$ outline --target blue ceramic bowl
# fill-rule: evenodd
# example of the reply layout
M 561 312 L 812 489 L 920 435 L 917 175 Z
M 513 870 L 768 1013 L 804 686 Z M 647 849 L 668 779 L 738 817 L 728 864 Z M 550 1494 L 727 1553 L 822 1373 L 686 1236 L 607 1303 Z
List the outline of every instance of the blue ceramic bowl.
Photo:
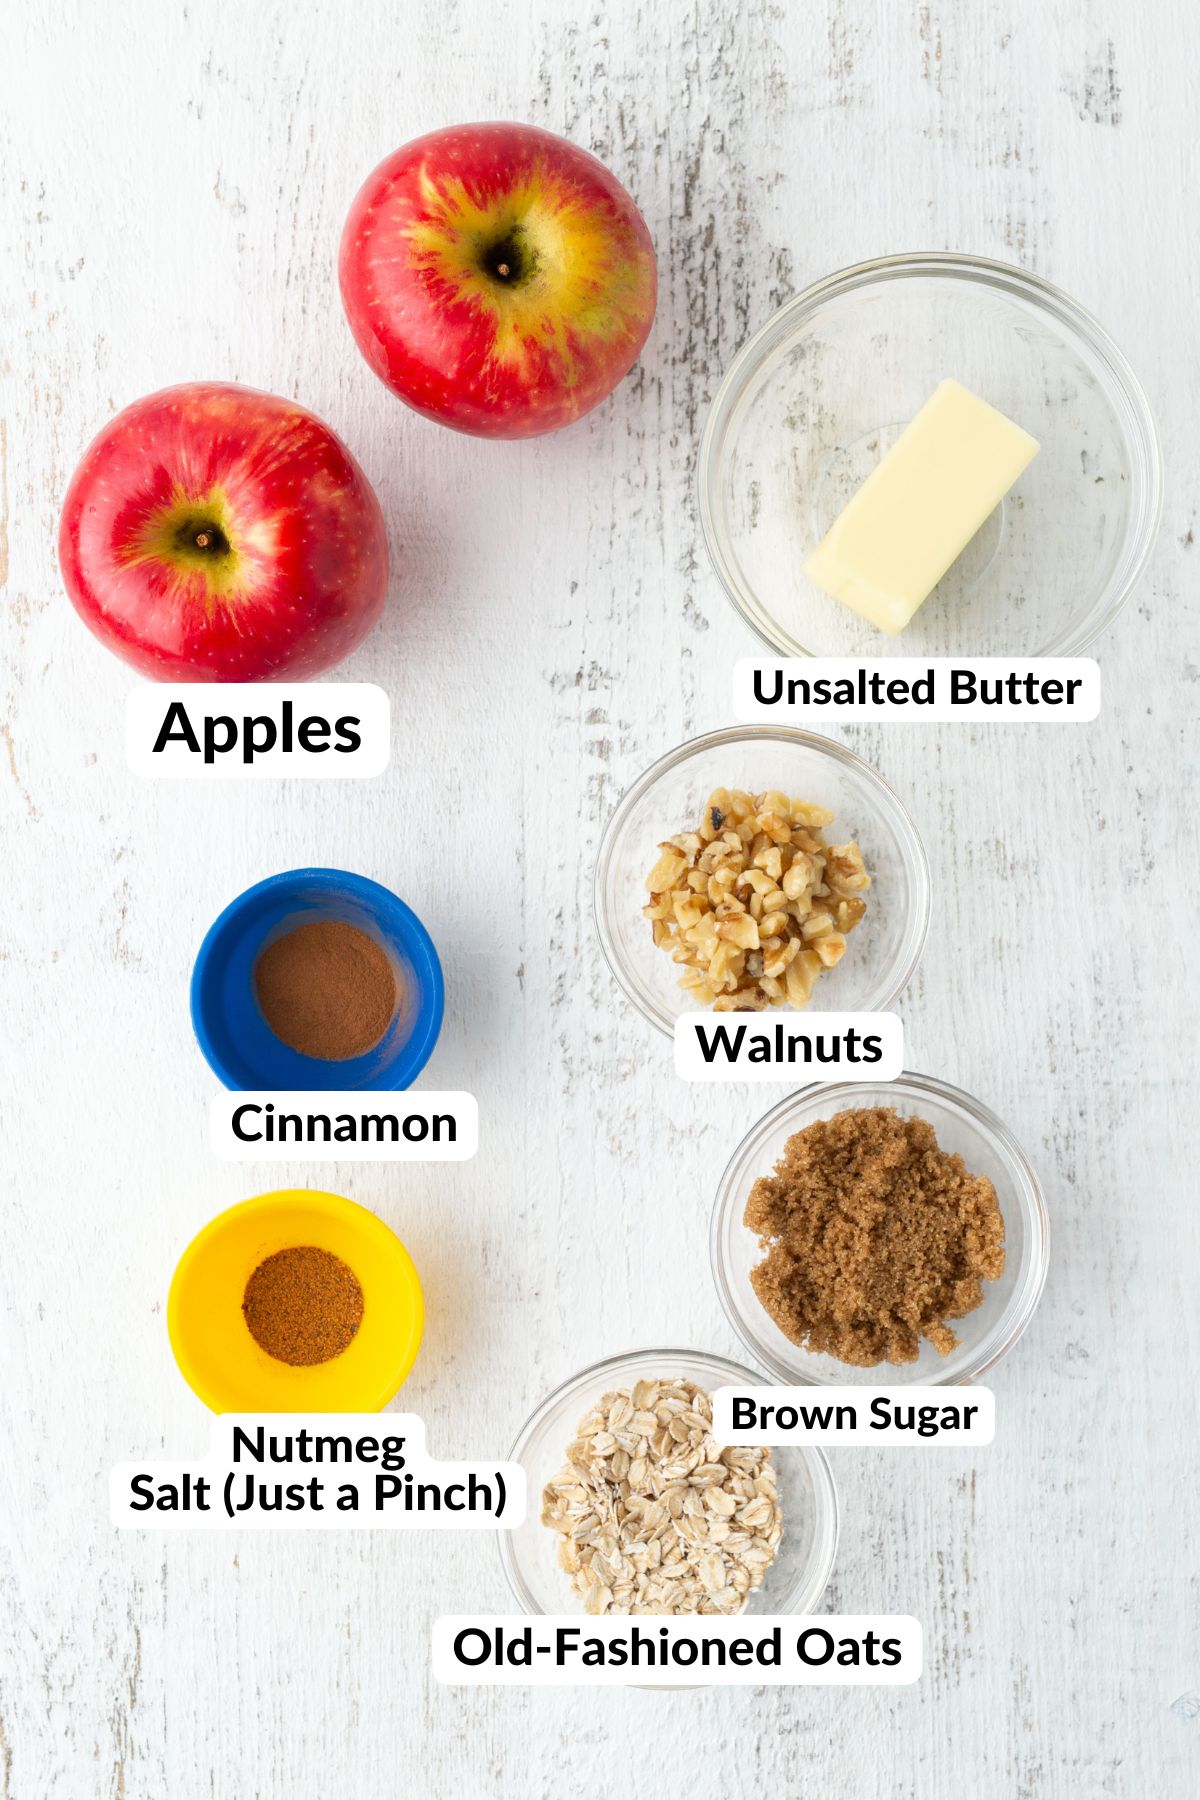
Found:
M 432 1054 L 443 1019 L 444 995 L 441 965 L 427 931 L 409 907 L 388 889 L 361 876 L 338 870 L 308 867 L 277 874 L 247 889 L 220 914 L 203 941 L 192 974 L 190 1002 L 194 1031 L 207 1062 L 226 1087 L 235 1090 L 398 1090 L 410 1087 Z M 401 1000 L 396 1019 L 382 1041 L 364 1056 L 341 1061 L 310 1058 L 285 1045 L 269 1028 L 258 1004 L 253 979 L 257 958 L 270 943 L 298 926 L 325 920 L 345 921 L 368 934 L 385 950 L 395 969 Z

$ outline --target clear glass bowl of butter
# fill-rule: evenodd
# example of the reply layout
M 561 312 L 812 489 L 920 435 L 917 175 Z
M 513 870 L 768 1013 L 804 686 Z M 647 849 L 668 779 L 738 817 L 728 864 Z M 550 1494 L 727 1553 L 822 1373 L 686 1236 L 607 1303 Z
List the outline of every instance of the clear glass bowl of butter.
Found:
M 1154 542 L 1161 510 L 1162 464 L 1147 399 L 1123 355 L 1095 320 L 1064 293 L 1025 271 L 983 259 L 935 253 L 886 258 L 835 273 L 785 304 L 741 350 L 720 385 L 704 432 L 699 461 L 699 503 L 704 536 L 716 571 L 735 607 L 774 652 L 795 656 L 1069 655 L 1079 653 L 1111 623 L 1141 574 Z M 1039 450 L 899 634 L 889 635 L 818 587 L 803 567 L 869 475 L 946 378 L 961 384 L 1037 439 Z

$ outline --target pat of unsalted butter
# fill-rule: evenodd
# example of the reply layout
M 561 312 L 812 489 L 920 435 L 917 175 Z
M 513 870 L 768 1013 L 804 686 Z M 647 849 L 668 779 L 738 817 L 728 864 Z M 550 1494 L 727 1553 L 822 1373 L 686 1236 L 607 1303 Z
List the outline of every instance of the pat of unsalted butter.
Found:
M 1040 449 L 1036 439 L 958 382 L 944 379 L 842 511 L 803 569 L 817 586 L 892 636 L 900 632 Z

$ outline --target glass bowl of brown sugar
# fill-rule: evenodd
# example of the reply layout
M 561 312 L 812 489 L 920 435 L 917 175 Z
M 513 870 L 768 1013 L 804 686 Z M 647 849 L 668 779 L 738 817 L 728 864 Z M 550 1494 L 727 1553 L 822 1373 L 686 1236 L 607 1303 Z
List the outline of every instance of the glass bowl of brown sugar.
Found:
M 778 1382 L 799 1385 L 905 1384 L 952 1385 L 976 1381 L 1011 1349 L 1027 1327 L 1042 1292 L 1048 1261 L 1048 1222 L 1039 1183 L 1029 1160 L 1008 1128 L 982 1103 L 945 1082 L 907 1071 L 893 1082 L 812 1085 L 788 1097 L 764 1116 L 739 1145 L 721 1179 L 711 1219 L 710 1251 L 718 1294 L 732 1325 L 754 1360 Z M 943 1215 L 930 1219 L 931 1173 Z

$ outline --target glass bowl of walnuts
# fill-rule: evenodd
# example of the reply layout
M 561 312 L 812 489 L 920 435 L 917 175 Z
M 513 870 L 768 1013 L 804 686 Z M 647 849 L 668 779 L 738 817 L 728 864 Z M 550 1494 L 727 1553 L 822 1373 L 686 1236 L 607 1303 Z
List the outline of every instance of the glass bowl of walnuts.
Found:
M 927 859 L 916 827 L 898 796 L 862 758 L 833 740 L 799 729 L 753 726 L 724 729 L 686 742 L 657 761 L 626 791 L 605 831 L 597 863 L 593 904 L 602 947 L 620 986 L 646 1019 L 668 1033 L 684 1013 L 708 1010 L 771 1013 L 777 1010 L 878 1011 L 888 1008 L 909 981 L 920 957 L 929 924 L 930 885 Z

